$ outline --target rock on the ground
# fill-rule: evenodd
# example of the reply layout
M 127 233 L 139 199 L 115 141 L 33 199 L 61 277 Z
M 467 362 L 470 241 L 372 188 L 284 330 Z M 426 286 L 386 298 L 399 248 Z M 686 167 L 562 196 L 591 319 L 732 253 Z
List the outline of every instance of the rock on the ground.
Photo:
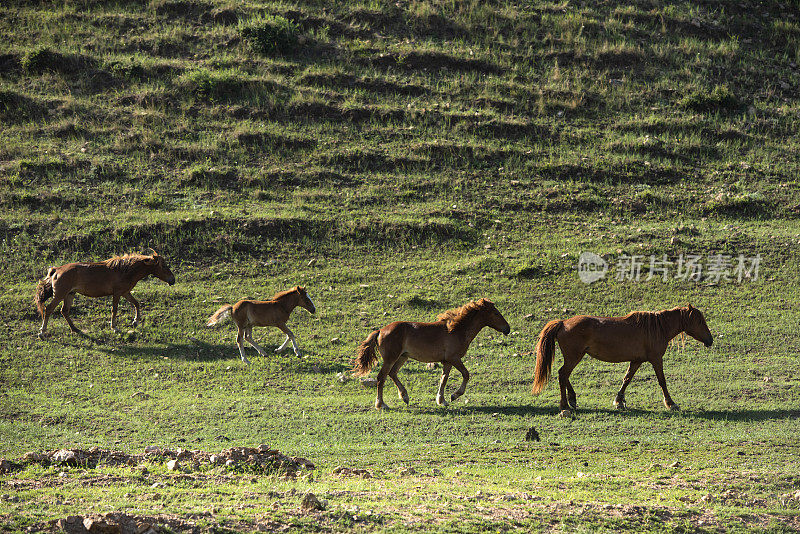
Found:
M 318 499 L 315 494 L 309 491 L 303 497 L 301 502 L 301 506 L 302 510 L 307 511 L 319 511 L 324 510 L 325 506 L 323 502 Z

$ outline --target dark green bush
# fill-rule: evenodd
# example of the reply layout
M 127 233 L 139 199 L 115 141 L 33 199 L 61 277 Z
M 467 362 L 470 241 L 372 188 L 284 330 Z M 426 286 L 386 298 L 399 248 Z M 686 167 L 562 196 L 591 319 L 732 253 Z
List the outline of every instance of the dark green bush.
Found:
M 240 32 L 242 37 L 255 51 L 263 54 L 291 52 L 295 49 L 299 41 L 300 29 L 297 24 L 281 16 L 274 16 L 268 15 L 240 23 Z
M 716 86 L 711 90 L 696 90 L 685 96 L 680 102 L 681 107 L 695 111 L 702 112 L 710 112 L 735 109 L 739 106 L 739 102 L 731 90 L 724 86 Z

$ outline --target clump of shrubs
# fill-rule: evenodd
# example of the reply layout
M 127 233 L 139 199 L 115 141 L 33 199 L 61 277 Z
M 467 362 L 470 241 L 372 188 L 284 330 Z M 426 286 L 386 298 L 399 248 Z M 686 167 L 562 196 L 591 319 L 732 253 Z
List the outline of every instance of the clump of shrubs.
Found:
M 298 24 L 282 16 L 276 15 L 266 15 L 240 22 L 239 29 L 242 37 L 251 47 L 255 51 L 262 54 L 285 53 L 295 50 L 300 41 L 300 28 Z
M 702 89 L 693 91 L 684 97 L 680 102 L 681 107 L 699 112 L 713 112 L 727 110 L 733 110 L 739 107 L 739 101 L 730 89 L 724 86 L 717 85 L 711 90 Z

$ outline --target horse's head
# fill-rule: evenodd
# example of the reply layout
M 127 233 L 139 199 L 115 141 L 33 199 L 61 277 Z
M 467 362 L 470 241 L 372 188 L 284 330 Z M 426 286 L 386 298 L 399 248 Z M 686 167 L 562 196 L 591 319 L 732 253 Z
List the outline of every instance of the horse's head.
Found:
M 175 277 L 167 265 L 163 256 L 158 255 L 158 253 L 153 250 L 149 258 L 145 259 L 145 264 L 151 268 L 151 274 L 156 277 L 164 281 L 170 285 L 175 285 Z
M 300 298 L 297 304 L 302 307 L 311 313 L 314 314 L 316 310 L 315 306 L 313 302 L 306 291 L 305 287 L 297 286 L 296 285 L 295 290 L 298 294 Z
M 711 346 L 713 342 L 713 337 L 707 325 L 704 317 L 701 311 L 695 308 L 689 304 L 685 310 L 684 320 L 685 322 L 685 332 L 692 337 L 701 342 L 707 347 Z
M 483 311 L 486 319 L 486 325 L 506 335 L 510 333 L 511 329 L 509 324 L 496 307 L 492 301 L 483 298 L 478 301 L 478 303 Z

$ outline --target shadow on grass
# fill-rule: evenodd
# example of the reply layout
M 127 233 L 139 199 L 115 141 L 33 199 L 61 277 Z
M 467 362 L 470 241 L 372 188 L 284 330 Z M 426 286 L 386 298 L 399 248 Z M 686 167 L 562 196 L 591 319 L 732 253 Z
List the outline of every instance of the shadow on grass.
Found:
M 244 369 L 248 366 L 241 361 L 236 343 L 212 344 L 193 338 L 185 343 L 169 343 L 157 346 L 136 344 L 126 345 L 117 338 L 102 338 L 85 335 L 81 338 L 95 343 L 96 349 L 111 356 L 125 359 L 130 361 L 137 360 L 144 361 L 165 359 L 192 362 L 230 361 L 231 364 L 241 364 Z M 245 352 L 252 365 L 266 362 L 277 364 L 285 371 L 320 374 L 348 371 L 351 367 L 340 362 L 321 362 L 314 359 L 305 359 L 294 355 L 290 348 L 278 353 L 274 352 L 279 345 L 261 343 L 262 347 L 267 354 L 266 358 L 262 357 L 252 347 L 246 346 Z M 61 345 L 77 348 L 86 348 L 86 345 L 62 340 Z M 316 352 L 301 349 L 304 356 L 314 356 Z
M 582 417 L 599 415 L 613 418 L 650 417 L 654 416 L 673 417 L 681 417 L 689 419 L 701 419 L 713 421 L 723 421 L 746 422 L 800 418 L 800 410 L 724 410 L 668 412 L 670 411 L 630 409 L 624 411 L 608 408 L 598 408 L 596 409 L 580 409 L 570 418 L 564 418 L 565 422 L 572 420 L 579 421 Z M 497 414 L 507 416 L 532 416 L 549 415 L 557 418 L 560 411 L 557 406 L 511 405 L 491 405 L 475 406 L 454 404 L 447 408 L 442 407 L 418 408 L 419 413 L 444 414 L 449 410 L 455 413 L 466 413 Z

